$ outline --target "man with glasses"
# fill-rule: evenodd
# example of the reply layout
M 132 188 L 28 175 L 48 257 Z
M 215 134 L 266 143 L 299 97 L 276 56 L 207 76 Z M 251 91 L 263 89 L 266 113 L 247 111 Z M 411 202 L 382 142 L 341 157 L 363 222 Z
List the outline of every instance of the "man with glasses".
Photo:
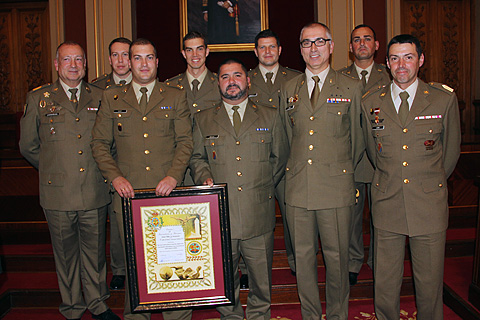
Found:
M 355 167 L 363 152 L 364 146 L 360 122 L 361 82 L 345 76 L 333 70 L 330 66 L 329 59 L 334 47 L 330 31 L 327 26 L 321 23 L 310 23 L 303 28 L 300 35 L 300 49 L 306 65 L 305 73 L 298 76 L 287 82 L 281 90 L 281 107 L 290 144 L 290 153 L 286 170 L 286 192 L 287 218 L 292 238 L 296 261 L 297 283 L 303 319 L 321 319 L 322 313 L 318 285 L 317 269 L 318 237 L 320 237 L 326 270 L 326 287 L 327 319 L 347 319 L 349 294 L 348 251 L 352 207 L 355 203 L 355 192 L 353 175 Z
M 338 71 L 344 74 L 361 80 L 364 92 L 377 88 L 390 82 L 390 76 L 385 66 L 374 62 L 374 56 L 379 47 L 379 43 L 376 39 L 375 31 L 370 26 L 362 24 L 355 27 L 351 34 L 350 49 L 354 57 L 354 62 L 348 67 L 344 68 Z M 365 152 L 354 173 L 355 183 L 355 187 L 358 193 L 358 201 L 354 207 L 351 224 L 351 234 L 349 260 L 349 279 L 350 285 L 356 285 L 358 274 L 363 264 L 364 258 L 363 225 L 363 214 L 366 194 L 368 194 L 368 207 L 371 211 L 371 196 L 370 191 L 373 174 L 373 168 Z M 370 237 L 370 247 L 367 264 L 372 268 L 373 246 L 373 228 L 371 228 Z

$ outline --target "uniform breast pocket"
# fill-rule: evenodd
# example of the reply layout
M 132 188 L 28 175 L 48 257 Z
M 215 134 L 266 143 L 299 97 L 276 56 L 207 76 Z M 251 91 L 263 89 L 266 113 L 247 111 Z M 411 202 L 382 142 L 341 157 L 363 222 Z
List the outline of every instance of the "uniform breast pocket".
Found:
M 389 131 L 389 130 L 384 127 L 382 130 L 372 130 L 371 132 L 374 138 L 376 145 L 375 147 L 376 151 L 377 157 L 388 158 L 392 157 L 392 137 Z
M 204 140 L 204 147 L 208 157 L 209 164 L 211 165 L 220 164 L 224 164 L 226 159 L 225 148 L 225 142 L 223 136 L 214 135 L 214 139 L 212 136 L 207 136 Z
M 121 113 L 115 113 L 114 116 L 114 132 L 119 136 L 128 136 L 132 135 L 133 128 L 132 127 L 132 122 L 131 115 L 132 117 L 132 112 L 128 111 L 127 112 Z
M 65 114 L 61 113 L 52 113 L 48 114 L 41 115 L 41 121 L 40 134 L 45 141 L 60 141 L 65 140 L 66 130 L 65 118 Z
M 340 104 L 327 105 L 327 117 L 328 129 L 329 127 L 328 133 L 332 133 L 333 136 L 337 136 L 339 137 L 344 136 L 349 133 L 350 129 L 350 123 L 348 113 L 349 107 L 349 103 L 338 103 Z
M 252 155 L 252 161 L 259 161 L 257 162 L 269 161 L 271 150 L 272 138 L 271 134 L 266 132 L 259 133 L 253 134 L 251 136 L 252 149 L 251 147 Z
M 173 122 L 175 118 L 176 114 L 175 110 L 171 109 L 167 109 L 169 110 L 159 110 L 155 111 L 154 115 L 155 117 L 155 131 L 156 135 L 161 136 L 170 135 L 168 134 L 173 134 Z
M 438 153 L 441 149 L 441 142 L 440 138 L 443 131 L 443 124 L 441 120 L 432 121 L 428 120 L 415 120 L 415 136 L 416 140 L 415 144 L 415 151 L 417 155 L 433 155 Z

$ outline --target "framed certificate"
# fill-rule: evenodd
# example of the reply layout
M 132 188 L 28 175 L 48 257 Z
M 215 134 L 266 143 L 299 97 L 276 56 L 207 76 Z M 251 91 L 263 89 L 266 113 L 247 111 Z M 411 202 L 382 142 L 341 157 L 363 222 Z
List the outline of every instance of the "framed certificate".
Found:
M 227 186 L 225 184 L 216 186 L 181 187 L 174 189 L 168 197 L 156 197 L 154 189 L 135 190 L 135 198 L 123 199 L 123 210 L 131 309 L 135 312 L 208 306 L 231 305 L 234 301 L 230 230 L 228 211 Z

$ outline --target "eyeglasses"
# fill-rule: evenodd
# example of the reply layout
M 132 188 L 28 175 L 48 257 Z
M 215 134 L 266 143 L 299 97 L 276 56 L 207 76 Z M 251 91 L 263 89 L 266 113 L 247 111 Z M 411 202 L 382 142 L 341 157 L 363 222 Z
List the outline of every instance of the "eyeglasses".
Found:
M 331 39 L 319 38 L 317 38 L 313 40 L 307 39 L 305 39 L 300 42 L 302 48 L 309 48 L 311 47 L 313 43 L 318 47 L 320 47 L 325 46 L 327 41 L 331 41 Z

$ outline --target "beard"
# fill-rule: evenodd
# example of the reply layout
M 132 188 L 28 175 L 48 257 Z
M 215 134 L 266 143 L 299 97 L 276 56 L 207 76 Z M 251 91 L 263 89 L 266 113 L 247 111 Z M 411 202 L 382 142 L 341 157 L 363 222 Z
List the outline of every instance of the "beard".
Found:
M 238 100 L 242 98 L 246 95 L 247 89 L 246 87 L 243 91 L 238 85 L 234 84 L 230 84 L 232 85 L 227 86 L 226 90 L 221 92 L 222 97 L 229 100 L 234 100 L 232 101 Z M 230 94 L 229 95 L 228 90 L 232 88 L 235 87 L 239 89 L 239 91 L 235 94 Z

